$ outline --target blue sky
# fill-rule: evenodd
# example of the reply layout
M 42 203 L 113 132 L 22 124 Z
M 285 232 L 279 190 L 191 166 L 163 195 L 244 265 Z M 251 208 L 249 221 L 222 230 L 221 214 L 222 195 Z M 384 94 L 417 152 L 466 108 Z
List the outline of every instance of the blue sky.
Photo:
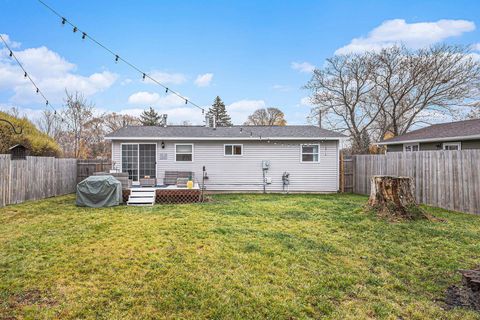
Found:
M 376 49 L 401 40 L 413 48 L 441 42 L 473 45 L 480 52 L 480 1 L 472 1 L 198 1 L 74 1 L 47 0 L 45 1 L 83 30 L 147 72 L 200 105 L 208 107 L 217 94 L 223 99 L 235 123 L 242 123 L 251 112 L 259 107 L 277 107 L 285 112 L 289 124 L 305 124 L 310 108 L 307 98 L 308 92 L 301 87 L 310 79 L 312 66 L 321 66 L 326 58 L 344 52 Z M 29 73 L 56 108 L 61 109 L 64 88 L 84 92 L 100 111 L 113 111 L 136 114 L 148 106 L 153 106 L 160 112 L 168 112 L 170 121 L 179 123 L 185 119 L 198 124 L 202 121 L 201 112 L 164 93 L 158 86 L 141 80 L 141 75 L 121 63 L 116 64 L 112 56 L 89 41 L 82 41 L 80 33 L 74 34 L 70 27 L 61 27 L 60 20 L 35 0 L 1 0 L 0 33 L 5 35 Z M 8 57 L 8 51 L 0 49 L 0 108 L 18 107 L 34 119 L 45 106 Z

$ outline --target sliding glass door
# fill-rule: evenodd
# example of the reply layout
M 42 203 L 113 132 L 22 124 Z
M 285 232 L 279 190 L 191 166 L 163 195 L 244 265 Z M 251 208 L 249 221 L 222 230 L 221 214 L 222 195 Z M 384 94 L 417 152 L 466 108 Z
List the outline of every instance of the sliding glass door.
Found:
M 122 144 L 122 172 L 128 173 L 130 179 L 134 181 L 138 181 L 139 179 L 147 176 L 151 178 L 156 178 L 156 144 Z

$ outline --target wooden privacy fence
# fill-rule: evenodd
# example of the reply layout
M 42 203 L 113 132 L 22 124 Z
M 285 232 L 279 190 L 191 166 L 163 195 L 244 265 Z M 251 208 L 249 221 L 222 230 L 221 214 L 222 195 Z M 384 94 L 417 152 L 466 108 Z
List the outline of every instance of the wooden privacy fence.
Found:
M 96 172 L 109 172 L 112 168 L 112 163 L 110 160 L 94 159 L 88 160 L 79 159 L 77 162 L 77 183 L 92 175 Z
M 370 179 L 372 175 L 384 175 L 407 176 L 413 177 L 415 181 L 415 194 L 418 202 L 451 210 L 480 214 L 480 150 L 461 150 L 459 151 L 430 151 L 408 152 L 392 152 L 385 155 L 359 155 L 353 156 L 354 177 L 353 186 L 354 193 L 365 194 L 370 194 Z
M 59 159 L 51 157 L 28 157 L 24 160 L 11 160 L 10 155 L 0 155 L 0 207 L 10 204 L 20 203 L 29 200 L 36 200 L 75 192 L 76 188 L 77 168 L 77 159 Z

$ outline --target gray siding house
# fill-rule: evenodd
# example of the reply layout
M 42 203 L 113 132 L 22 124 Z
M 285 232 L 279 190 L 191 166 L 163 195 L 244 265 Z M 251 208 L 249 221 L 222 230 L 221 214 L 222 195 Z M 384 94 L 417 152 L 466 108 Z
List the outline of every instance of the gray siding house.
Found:
M 155 177 L 159 185 L 163 184 L 165 171 L 194 171 L 196 180 L 201 183 L 204 166 L 208 175 L 205 185 L 207 190 L 216 191 L 262 191 L 266 180 L 266 190 L 272 192 L 281 192 L 283 188 L 282 176 L 286 172 L 290 174 L 289 190 L 295 192 L 338 192 L 339 170 L 339 153 L 341 142 L 346 136 L 314 126 L 239 126 L 225 127 L 185 126 L 132 126 L 122 128 L 106 137 L 112 144 L 112 160 L 117 171 L 127 172 L 134 183 L 145 176 Z M 269 161 L 269 167 L 263 176 L 263 161 Z
M 431 126 L 409 132 L 405 134 L 377 143 L 379 145 L 387 145 L 387 152 L 402 152 L 442 150 L 457 150 L 480 149 L 480 119 L 473 120 L 469 120 L 447 123 L 436 124 Z

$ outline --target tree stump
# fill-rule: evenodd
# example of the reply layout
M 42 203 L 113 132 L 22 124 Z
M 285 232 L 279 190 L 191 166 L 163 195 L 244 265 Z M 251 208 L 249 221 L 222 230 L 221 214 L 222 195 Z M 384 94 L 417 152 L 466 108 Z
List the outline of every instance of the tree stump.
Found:
M 416 202 L 413 179 L 409 177 L 383 176 L 372 176 L 371 181 L 371 191 L 368 206 L 376 211 L 379 215 L 396 220 L 401 219 L 414 220 L 412 219 L 427 218 Z

